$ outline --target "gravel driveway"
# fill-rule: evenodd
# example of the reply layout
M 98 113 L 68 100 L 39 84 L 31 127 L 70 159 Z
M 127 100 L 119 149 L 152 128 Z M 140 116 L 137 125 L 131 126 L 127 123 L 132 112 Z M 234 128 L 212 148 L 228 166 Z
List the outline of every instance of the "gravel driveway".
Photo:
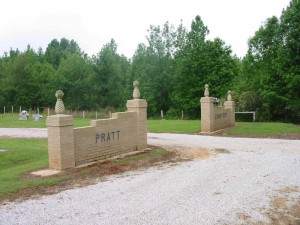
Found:
M 71 190 L 64 191 L 55 195 L 39 197 L 21 202 L 7 203 L 0 205 L 0 224 L 81 224 L 206 224 L 252 224 L 256 222 L 270 223 L 277 213 L 288 211 L 289 218 L 293 221 L 300 219 L 297 215 L 292 213 L 291 207 L 299 207 L 300 199 L 300 140 L 257 139 L 251 138 L 232 138 L 177 134 L 150 134 L 148 136 L 148 144 L 178 147 L 179 146 L 187 146 L 212 150 L 217 149 L 228 149 L 230 153 L 220 153 L 214 157 L 203 160 L 199 159 L 175 164 L 167 164 L 141 171 L 129 172 L 116 176 L 112 176 L 103 181 L 99 180 L 97 184 Z

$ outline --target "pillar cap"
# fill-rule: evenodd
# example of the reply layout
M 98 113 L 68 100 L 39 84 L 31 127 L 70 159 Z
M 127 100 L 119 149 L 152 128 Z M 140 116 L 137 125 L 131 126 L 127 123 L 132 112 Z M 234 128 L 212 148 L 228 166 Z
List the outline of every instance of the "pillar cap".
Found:
M 127 108 L 133 107 L 146 108 L 147 106 L 147 101 L 144 99 L 135 99 L 131 100 L 127 100 L 127 105 L 126 103 Z
M 64 126 L 69 126 L 73 125 L 73 116 L 69 115 L 65 115 L 57 114 L 59 115 L 48 116 L 46 124 L 48 125 L 46 126 L 53 126 L 51 127 L 55 126 L 59 127 Z

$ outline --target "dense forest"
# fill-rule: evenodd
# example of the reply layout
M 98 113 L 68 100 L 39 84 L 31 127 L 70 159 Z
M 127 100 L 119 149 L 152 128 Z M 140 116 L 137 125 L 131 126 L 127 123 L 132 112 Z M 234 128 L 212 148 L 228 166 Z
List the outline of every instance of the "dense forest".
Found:
M 75 41 L 62 38 L 61 40 L 53 39 L 44 50 L 40 48 L 36 53 L 28 44 L 27 50 L 23 52 L 12 49 L 0 57 L 0 108 L 13 106 L 33 109 L 54 106 L 56 100 L 54 94 L 56 90 L 61 89 L 65 92 L 64 101 L 66 108 L 73 110 L 97 110 L 107 108 L 115 110 L 125 110 L 126 99 L 132 99 L 133 81 L 139 79 L 142 98 L 148 100 L 148 115 L 152 117 L 159 116 L 162 109 L 168 118 L 179 118 L 183 109 L 186 119 L 200 118 L 200 108 L 199 100 L 203 95 L 205 83 L 210 84 L 210 95 L 224 100 L 228 90 L 232 89 L 237 111 L 257 111 L 260 121 L 286 121 L 299 122 L 300 118 L 300 2 L 296 0 L 291 0 L 289 5 L 282 13 L 280 18 L 274 17 L 270 18 L 249 38 L 247 54 L 242 59 L 235 56 L 232 52 L 231 47 L 218 37 L 213 40 L 207 40 L 209 30 L 198 15 L 192 22 L 189 30 L 182 25 L 175 27 L 167 22 L 162 26 L 150 26 L 145 43 L 138 44 L 134 56 L 130 59 L 117 53 L 117 42 L 113 39 L 102 47 L 98 54 L 89 56 L 83 52 Z

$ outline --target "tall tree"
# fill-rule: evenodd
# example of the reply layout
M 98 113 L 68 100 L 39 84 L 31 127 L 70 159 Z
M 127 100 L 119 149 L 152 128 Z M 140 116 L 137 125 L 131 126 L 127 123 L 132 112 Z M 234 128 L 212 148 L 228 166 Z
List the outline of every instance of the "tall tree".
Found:
M 173 91 L 173 77 L 175 68 L 174 64 L 176 55 L 183 45 L 186 32 L 181 25 L 176 29 L 166 21 L 162 29 L 160 26 L 150 26 L 147 37 L 148 44 L 139 44 L 132 61 L 132 78 L 140 80 L 142 96 L 148 100 L 148 114 L 151 116 L 155 116 L 159 115 L 161 110 L 165 112 L 169 110 L 171 105 L 171 94 Z
M 105 108 L 108 107 L 112 107 L 116 109 L 120 108 L 124 108 L 124 96 L 126 88 L 126 77 L 130 68 L 130 64 L 126 57 L 120 56 L 117 52 L 117 44 L 113 38 L 110 42 L 105 45 L 97 55 L 93 59 L 95 66 L 95 73 L 92 79 L 95 92 L 96 101 L 99 107 Z
M 188 34 L 186 44 L 182 51 L 178 56 L 176 63 L 176 76 L 175 91 L 173 94 L 172 98 L 174 105 L 173 113 L 177 113 L 178 116 L 183 109 L 189 118 L 199 118 L 199 99 L 203 94 L 204 86 L 206 83 L 210 85 L 211 89 L 211 93 L 213 96 L 220 97 L 224 96 L 230 87 L 233 77 L 237 75 L 238 69 L 235 57 L 231 56 L 231 50 L 221 39 L 217 38 L 214 41 L 206 40 L 207 35 L 209 31 L 199 16 L 197 16 L 191 25 L 191 30 Z
M 249 41 L 249 49 L 247 55 L 243 60 L 242 71 L 242 78 L 239 87 L 243 86 L 245 90 L 239 89 L 239 106 L 248 106 L 252 105 L 252 110 L 258 110 L 262 119 L 267 120 L 281 120 L 285 117 L 286 109 L 291 108 L 297 109 L 300 104 L 299 96 L 300 82 L 300 38 L 299 40 L 300 30 L 299 26 L 300 18 L 300 3 L 296 0 L 292 0 L 286 10 L 283 11 L 279 20 L 277 17 L 270 17 L 259 29 Z M 249 94 L 250 92 L 258 100 L 256 104 L 248 104 L 253 101 Z
M 65 38 L 60 39 L 60 43 L 57 39 L 53 39 L 50 43 L 46 49 L 45 54 L 45 60 L 52 65 L 56 70 L 62 60 L 67 58 L 68 56 L 73 54 L 77 54 L 81 55 L 81 51 L 77 43 L 73 40 L 70 41 Z

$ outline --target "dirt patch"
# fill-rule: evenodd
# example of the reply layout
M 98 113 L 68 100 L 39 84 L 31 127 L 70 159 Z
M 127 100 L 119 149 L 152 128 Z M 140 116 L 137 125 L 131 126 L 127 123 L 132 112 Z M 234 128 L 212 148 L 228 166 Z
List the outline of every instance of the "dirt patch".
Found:
M 276 225 L 288 224 L 293 225 L 300 225 L 300 201 L 299 197 L 298 199 L 292 197 L 288 194 L 284 194 L 286 195 L 280 195 L 273 197 L 271 204 L 271 206 L 267 213 L 268 216 L 271 221 L 271 223 L 269 224 Z
M 178 147 L 173 149 L 169 149 L 169 151 L 172 151 L 176 153 L 176 159 L 179 160 L 189 160 L 197 158 L 198 159 L 205 159 L 216 156 L 217 154 L 217 152 L 199 148 L 190 147 L 186 147 L 182 146 L 183 147 Z
M 278 191 L 277 190 L 277 194 L 271 197 L 271 203 L 268 209 L 262 209 L 261 212 L 269 218 L 270 223 L 255 222 L 251 221 L 251 218 L 246 215 L 237 213 L 237 217 L 243 221 L 247 224 L 260 225 L 300 225 L 300 200 L 299 195 L 295 195 L 300 191 L 300 187 L 287 187 Z
M 220 148 L 218 148 L 216 149 L 213 150 L 217 153 L 228 154 L 232 153 L 229 151 L 230 150 Z
M 23 181 L 38 180 L 50 178 L 59 179 L 61 180 L 56 184 L 50 185 L 44 185 L 20 190 L 10 195 L 8 199 L 0 199 L 0 202 L 4 202 L 4 200 L 14 201 L 15 200 L 23 200 L 37 196 L 54 194 L 67 189 L 71 189 L 93 184 L 102 180 L 106 180 L 111 175 L 121 174 L 128 171 L 141 170 L 147 169 L 147 168 L 168 163 L 171 166 L 181 162 L 196 159 L 206 159 L 214 156 L 218 153 L 212 151 L 208 151 L 204 149 L 189 148 L 183 147 L 166 148 L 155 146 L 148 146 L 148 148 L 144 151 L 133 154 L 120 159 L 111 159 L 91 164 L 78 168 L 74 168 L 62 171 L 56 174 L 47 174 L 48 168 L 42 168 L 38 171 L 31 171 L 23 175 L 21 179 Z M 43 177 L 46 173 L 47 177 Z

